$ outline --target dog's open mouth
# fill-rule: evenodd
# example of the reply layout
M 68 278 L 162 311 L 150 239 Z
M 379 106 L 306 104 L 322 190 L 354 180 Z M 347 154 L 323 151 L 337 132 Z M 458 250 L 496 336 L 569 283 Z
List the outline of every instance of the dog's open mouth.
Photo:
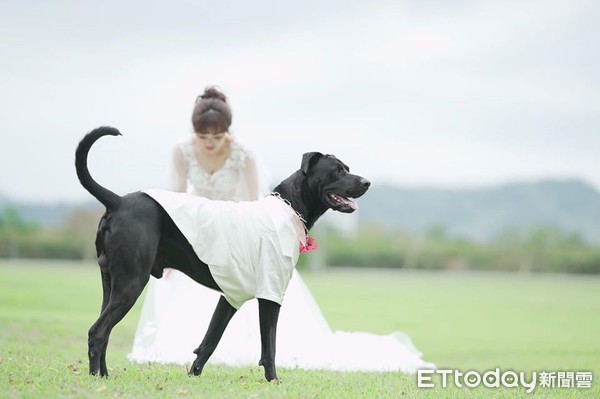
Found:
M 354 212 L 357 208 L 357 204 L 350 199 L 337 194 L 332 192 L 329 192 L 326 197 L 328 202 L 332 209 L 340 212 L 349 213 Z

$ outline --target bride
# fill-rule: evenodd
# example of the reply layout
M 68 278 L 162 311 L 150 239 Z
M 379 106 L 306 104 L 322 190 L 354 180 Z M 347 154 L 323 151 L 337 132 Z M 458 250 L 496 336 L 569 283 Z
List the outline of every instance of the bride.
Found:
M 433 368 L 433 364 L 425 362 L 406 334 L 398 332 L 386 336 L 367 333 L 332 331 L 312 295 L 296 270 L 289 284 L 279 318 L 277 336 L 277 363 L 278 367 L 351 371 L 396 371 L 413 373 L 420 368 Z M 241 201 L 258 199 L 261 194 L 256 159 L 250 150 L 229 133 L 232 117 L 231 109 L 224 94 L 214 87 L 208 87 L 197 100 L 192 115 L 194 133 L 179 141 L 173 148 L 171 186 L 174 191 L 188 192 L 211 199 Z M 174 269 L 166 269 L 163 278 L 150 280 L 129 359 L 139 363 L 151 362 L 185 364 L 192 363 L 196 356 L 194 352 L 206 331 L 220 294 L 198 284 L 184 274 Z M 257 300 L 252 300 L 237 311 L 208 363 L 235 366 L 257 365 L 260 357 L 260 338 Z

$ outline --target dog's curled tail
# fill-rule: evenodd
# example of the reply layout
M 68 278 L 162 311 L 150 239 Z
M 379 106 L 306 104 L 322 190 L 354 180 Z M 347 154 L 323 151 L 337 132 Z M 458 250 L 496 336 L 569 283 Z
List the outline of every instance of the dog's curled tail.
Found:
M 121 201 L 121 197 L 97 183 L 91 176 L 88 169 L 87 162 L 88 153 L 92 145 L 100 138 L 107 135 L 120 136 L 121 134 L 116 128 L 105 126 L 94 129 L 83 137 L 76 150 L 75 157 L 75 165 L 78 178 L 83 187 L 104 205 L 109 209 L 116 209 L 119 205 Z

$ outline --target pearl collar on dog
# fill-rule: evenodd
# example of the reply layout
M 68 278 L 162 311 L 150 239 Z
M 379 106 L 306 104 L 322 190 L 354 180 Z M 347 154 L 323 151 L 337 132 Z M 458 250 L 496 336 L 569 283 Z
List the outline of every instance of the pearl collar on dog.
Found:
M 318 248 L 319 244 L 314 244 L 315 238 L 308 235 L 310 231 L 306 227 L 306 221 L 303 215 L 294 209 L 291 204 L 287 199 L 283 198 L 279 192 L 274 191 L 270 195 L 275 197 L 282 201 L 290 207 L 298 217 L 301 223 L 304 230 L 305 238 L 300 243 L 300 249 L 299 247 L 300 254 L 314 250 Z

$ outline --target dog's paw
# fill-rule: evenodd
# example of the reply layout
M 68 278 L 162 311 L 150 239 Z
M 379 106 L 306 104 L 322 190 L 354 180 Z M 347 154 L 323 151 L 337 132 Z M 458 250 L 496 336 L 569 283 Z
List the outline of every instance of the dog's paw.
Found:
M 192 365 L 188 372 L 188 376 L 192 377 L 193 376 L 200 376 L 203 370 L 203 367 Z

